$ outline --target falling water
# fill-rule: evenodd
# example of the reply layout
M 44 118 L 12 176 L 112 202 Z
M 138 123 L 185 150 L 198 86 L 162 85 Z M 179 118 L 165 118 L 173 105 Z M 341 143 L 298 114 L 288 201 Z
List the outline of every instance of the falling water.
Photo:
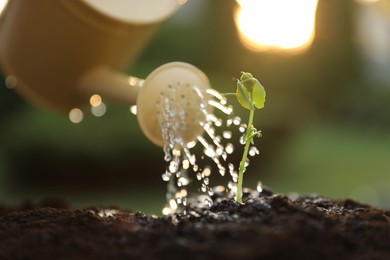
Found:
M 166 169 L 162 176 L 162 180 L 167 183 L 167 191 L 166 196 L 167 204 L 162 211 L 165 216 L 177 212 L 185 212 L 186 206 L 190 204 L 199 207 L 211 207 L 213 203 L 212 196 L 217 192 L 228 191 L 234 196 L 237 190 L 238 172 L 233 163 L 227 159 L 235 150 L 233 142 L 235 133 L 238 128 L 240 143 L 244 143 L 243 136 L 247 128 L 239 116 L 234 116 L 232 106 L 228 105 L 226 98 L 215 90 L 211 89 L 204 91 L 193 85 L 178 82 L 169 86 L 161 93 L 155 107 L 161 129 L 163 139 L 165 144 L 163 148 L 164 158 L 167 163 Z M 92 95 L 89 100 L 92 114 L 99 117 L 105 114 L 106 108 L 100 95 Z M 222 186 L 211 187 L 210 178 L 215 172 L 222 176 L 228 174 L 231 178 L 226 187 Z M 69 119 L 74 123 L 80 123 L 84 117 L 84 112 L 78 108 L 73 108 L 69 113 Z M 198 196 L 190 196 L 189 187 L 194 182 L 198 183 Z M 195 133 L 203 132 L 203 135 L 195 136 L 188 143 L 188 129 L 193 129 Z M 256 147 L 252 146 L 249 150 L 249 155 L 254 156 L 260 153 Z M 137 115 L 137 106 L 130 106 L 130 113 Z M 203 149 L 201 154 L 194 153 L 194 149 Z M 249 165 L 248 158 L 245 165 Z
M 178 84 L 168 86 L 168 91 L 162 92 L 156 106 L 157 111 L 164 141 L 164 157 L 167 163 L 167 169 L 162 175 L 163 181 L 167 182 L 168 187 L 167 198 L 167 204 L 163 209 L 163 214 L 167 215 L 180 211 L 185 212 L 185 207 L 191 202 L 196 201 L 196 206 L 209 207 L 213 204 L 211 197 L 216 189 L 210 187 L 210 178 L 214 168 L 223 177 L 227 172 L 232 179 L 227 188 L 220 186 L 219 187 L 234 193 L 236 189 L 236 184 L 238 177 L 238 173 L 233 164 L 227 161 L 229 155 L 233 153 L 235 147 L 230 140 L 233 138 L 233 132 L 225 127 L 238 127 L 241 133 L 245 131 L 247 126 L 241 123 L 241 118 L 233 115 L 233 108 L 228 105 L 225 97 L 213 89 L 201 90 L 195 86 Z M 185 142 L 185 131 L 200 126 L 205 134 L 188 143 Z M 188 188 L 192 181 L 200 182 L 198 191 L 201 195 L 194 198 L 189 196 Z M 191 149 L 200 146 L 204 153 L 196 156 Z M 214 166 L 200 166 L 205 159 Z M 189 91 L 184 88 L 192 88 L 191 96 L 187 96 Z M 191 116 L 190 111 L 196 114 Z

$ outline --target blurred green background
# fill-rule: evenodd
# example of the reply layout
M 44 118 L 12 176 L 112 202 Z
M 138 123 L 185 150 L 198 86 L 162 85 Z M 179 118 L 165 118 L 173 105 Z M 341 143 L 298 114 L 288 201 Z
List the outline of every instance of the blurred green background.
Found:
M 190 0 L 177 14 L 163 25 L 137 60 L 126 69 L 127 73 L 144 78 L 155 68 L 164 63 L 178 60 L 194 64 L 207 74 L 214 88 L 222 92 L 232 92 L 235 88 L 235 80 L 242 70 L 252 72 L 266 88 L 267 100 L 265 108 L 257 113 L 255 125 L 263 131 L 263 137 L 256 141 L 261 154 L 254 158 L 245 176 L 244 185 L 254 189 L 259 180 L 277 192 L 317 193 L 334 198 L 351 198 L 382 207 L 390 207 L 390 12 L 388 0 L 371 1 L 333 0 L 319 0 L 316 14 L 315 39 L 305 52 L 295 54 L 273 51 L 253 52 L 240 43 L 233 15 L 238 3 L 231 1 Z M 31 105 L 1 83 L 0 92 L 0 203 L 17 204 L 27 199 L 35 201 L 45 197 L 59 197 L 69 201 L 71 206 L 78 207 L 101 205 L 115 205 L 148 213 L 159 213 L 165 201 L 166 184 L 160 179 L 165 167 L 162 150 L 148 142 L 139 129 L 135 116 L 130 113 L 128 107 L 109 103 L 106 115 L 98 118 L 90 114 L 79 124 L 72 124 L 66 116 Z M 236 112 L 245 118 L 245 112 L 237 108 Z

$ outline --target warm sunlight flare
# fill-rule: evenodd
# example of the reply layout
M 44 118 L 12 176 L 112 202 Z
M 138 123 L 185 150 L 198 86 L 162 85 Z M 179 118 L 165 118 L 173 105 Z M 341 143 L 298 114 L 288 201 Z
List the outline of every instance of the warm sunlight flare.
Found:
M 318 0 L 236 0 L 239 6 L 237 8 L 234 15 L 236 25 L 239 33 L 240 39 L 246 47 L 254 51 L 260 51 L 275 50 L 293 53 L 300 52 L 306 49 L 310 46 L 314 38 L 315 28 L 315 17 Z
M 1 14 L 4 8 L 8 1 L 9 0 L 0 0 L 0 14 Z

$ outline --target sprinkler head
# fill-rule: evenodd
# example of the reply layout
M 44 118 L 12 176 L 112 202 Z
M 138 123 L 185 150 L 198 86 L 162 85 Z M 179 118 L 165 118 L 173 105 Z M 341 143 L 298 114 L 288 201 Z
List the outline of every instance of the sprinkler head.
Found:
M 205 91 L 210 88 L 210 84 L 206 75 L 201 71 L 192 65 L 181 62 L 172 62 L 163 65 L 154 70 L 145 80 L 139 92 L 137 99 L 137 116 L 140 127 L 147 138 L 153 143 L 159 146 L 163 147 L 169 138 L 170 142 L 175 138 L 175 144 L 186 144 L 194 140 L 203 133 L 202 122 L 206 122 L 206 111 L 210 110 L 208 105 L 209 95 Z

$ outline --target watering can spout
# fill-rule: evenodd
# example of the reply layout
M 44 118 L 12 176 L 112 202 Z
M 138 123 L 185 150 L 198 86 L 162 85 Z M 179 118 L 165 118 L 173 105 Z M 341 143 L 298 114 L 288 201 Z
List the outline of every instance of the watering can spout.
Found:
M 122 103 L 128 105 L 135 105 L 138 94 L 140 88 L 143 84 L 144 80 L 134 76 L 130 76 L 120 72 L 114 70 L 106 66 L 102 66 L 93 69 L 81 77 L 78 83 L 77 89 L 79 94 L 84 97 L 88 98 L 96 94 L 102 96 L 106 100 L 110 100 L 116 102 Z
M 204 113 L 201 112 L 202 107 L 202 103 L 207 103 L 209 98 L 207 91 L 210 87 L 209 81 L 206 75 L 196 67 L 190 64 L 182 62 L 169 62 L 157 68 L 149 74 L 145 80 L 131 76 L 125 76 L 120 73 L 116 73 L 104 67 L 98 68 L 85 75 L 85 76 L 80 82 L 80 90 L 88 97 L 98 94 L 106 99 L 118 101 L 128 105 L 132 104 L 136 104 L 137 108 L 137 118 L 142 131 L 151 142 L 159 146 L 164 146 L 168 140 L 164 140 L 164 129 L 162 121 L 171 120 L 170 124 L 179 124 L 183 125 L 182 129 L 176 129 L 176 134 L 182 138 L 183 143 L 188 143 L 195 140 L 204 130 L 199 123 L 206 120 Z M 169 118 L 165 118 L 172 113 L 177 114 L 181 113 L 184 115 Z M 175 106 L 170 112 L 165 110 Z M 113 84 L 109 88 L 107 84 Z

